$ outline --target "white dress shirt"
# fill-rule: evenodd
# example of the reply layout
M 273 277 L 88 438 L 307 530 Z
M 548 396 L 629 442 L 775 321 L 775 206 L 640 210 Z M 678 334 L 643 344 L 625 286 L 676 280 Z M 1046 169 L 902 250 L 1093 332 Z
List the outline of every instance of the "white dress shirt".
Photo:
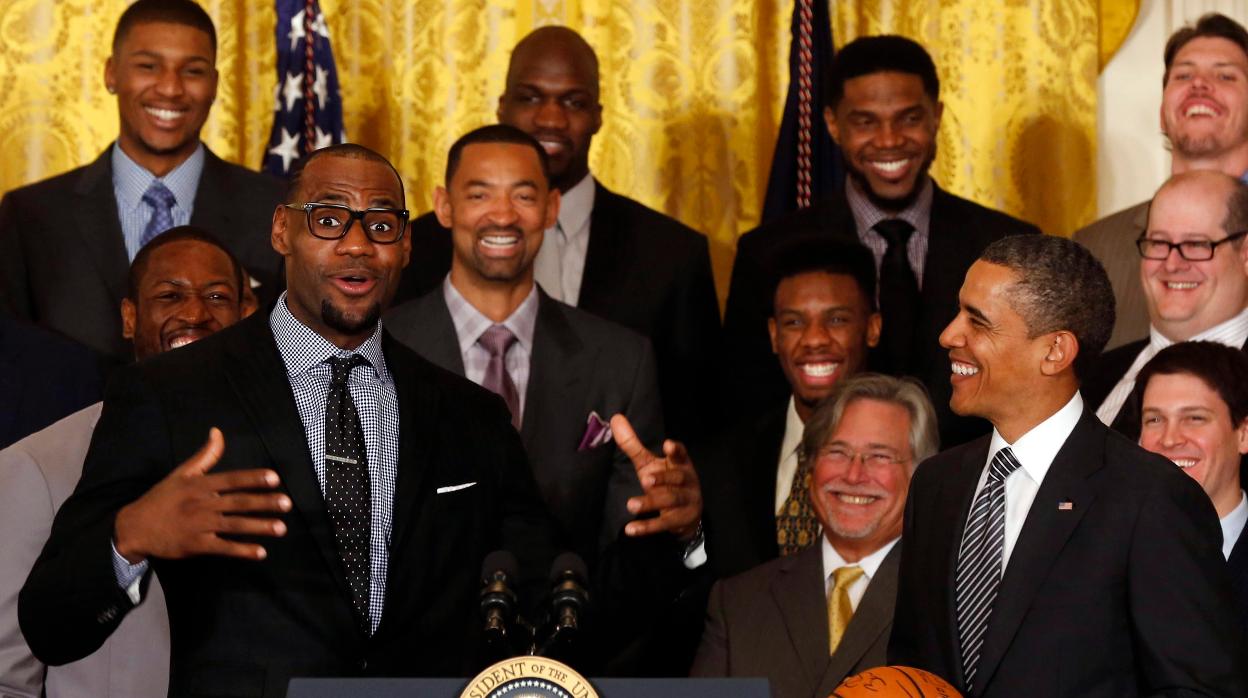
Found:
M 779 515 L 789 495 L 798 465 L 798 455 L 804 430 L 804 425 L 795 408 L 795 399 L 791 396 L 789 400 L 784 431 L 777 468 L 775 498 L 775 513 Z
M 1009 446 L 1021 466 L 1007 477 L 1005 482 L 1006 502 L 1002 571 L 1006 567 L 1037 492 L 1053 460 L 1072 432 L 1082 414 L 1084 405 L 1081 395 L 1077 391 L 1066 405 L 1011 444 L 1007 443 L 994 427 L 989 450 L 976 490 L 976 498 L 987 481 L 990 463 L 1000 449 Z
M 864 574 L 852 583 L 847 591 L 852 608 L 856 610 L 870 583 L 885 558 L 900 538 L 894 539 L 875 551 L 856 562 L 848 562 L 838 553 L 825 536 L 821 536 L 822 546 L 822 560 L 825 583 L 825 597 L 832 587 L 833 581 L 833 573 L 840 567 L 856 565 L 863 569 Z
M 1097 410 L 1097 416 L 1105 425 L 1111 425 L 1134 388 L 1136 377 L 1145 364 L 1159 352 L 1175 343 L 1150 325 L 1150 339 L 1122 378 L 1108 395 Z M 1211 341 L 1238 349 L 1248 343 L 1248 307 L 1234 317 L 1192 337 L 1188 341 Z
M 1248 497 L 1241 489 L 1241 499 L 1237 507 L 1220 520 L 1223 538 L 1222 550 L 1225 558 L 1229 558 L 1234 547 L 1248 522 Z
M 544 239 L 534 262 L 534 271 L 536 280 L 548 295 L 569 305 L 577 305 L 583 278 L 590 233 L 590 220 L 595 198 L 595 184 L 592 176 L 587 174 L 582 180 L 563 194 L 556 225 L 545 231 Z

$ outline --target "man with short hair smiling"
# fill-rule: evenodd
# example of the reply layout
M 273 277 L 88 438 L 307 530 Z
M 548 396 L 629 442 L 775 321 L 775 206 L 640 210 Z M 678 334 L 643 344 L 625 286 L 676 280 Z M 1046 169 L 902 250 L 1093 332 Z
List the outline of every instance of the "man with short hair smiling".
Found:
M 765 320 L 771 313 L 766 271 L 778 250 L 790 241 L 811 235 L 860 243 L 872 250 L 878 281 L 878 302 L 884 321 L 872 367 L 897 375 L 912 375 L 923 381 L 936 404 L 943 444 L 958 444 L 983 433 L 988 428 L 982 420 L 958 417 L 949 411 L 946 357 L 938 350 L 938 334 L 956 313 L 956 291 L 976 255 L 992 241 L 1008 235 L 1039 232 L 1037 227 L 943 191 L 929 175 L 943 111 L 936 68 L 924 47 L 901 36 L 870 36 L 857 38 L 837 52 L 825 83 L 823 120 L 843 156 L 848 175 L 845 187 L 825 200 L 744 234 L 738 242 L 724 322 L 727 363 L 738 411 L 750 412 L 781 398 L 788 390 L 769 355 Z
M 1214 509 L 1198 485 L 1168 462 L 1107 428 L 1084 404 L 1078 389 L 1111 331 L 1115 299 L 1107 276 L 1097 260 L 1076 242 L 1052 236 L 1015 236 L 992 243 L 971 267 L 959 295 L 960 312 L 940 337 L 950 362 L 953 410 L 983 416 L 993 424 L 993 434 L 939 454 L 920 465 L 912 480 L 906 509 L 896 609 L 888 662 L 930 670 L 973 698 L 1071 696 L 1102 698 L 1165 696 L 1248 696 L 1245 636 L 1235 614 Z
M 33 656 L 18 628 L 16 596 L 50 532 L 54 515 L 78 482 L 92 435 L 103 405 L 98 402 L 0 451 L 0 528 L 7 534 L 0 560 L 0 695 L 58 698 L 86 695 L 121 698 L 155 698 L 168 694 L 169 634 L 164 595 L 159 582 L 153 578 L 142 605 L 135 609 L 99 649 L 84 659 L 61 666 L 46 667 Z M 127 297 L 121 309 L 123 329 L 135 347 L 136 359 L 142 360 L 204 338 L 236 322 L 255 309 L 242 295 L 243 270 L 231 254 L 208 233 L 186 225 L 168 231 L 141 249 L 130 269 Z
M 1214 170 L 1239 179 L 1248 176 L 1248 32 L 1240 23 L 1222 14 L 1210 13 L 1174 32 L 1165 45 L 1160 124 L 1171 154 L 1171 176 L 1195 170 Z M 1116 296 L 1117 320 L 1107 348 L 1113 349 L 1147 334 L 1150 317 L 1145 297 L 1140 294 L 1140 267 L 1136 264 L 1132 247 L 1147 228 L 1150 203 L 1146 201 L 1097 221 L 1074 233 L 1074 239 L 1087 247 L 1102 262 L 1110 276 Z
M 718 582 L 712 590 L 704 636 L 691 674 L 695 676 L 766 676 L 776 697 L 791 698 L 829 695 L 845 677 L 886 663 L 886 651 L 893 613 L 903 516 L 910 478 L 918 462 L 934 454 L 938 445 L 933 407 L 918 381 L 874 374 L 844 377 L 809 418 L 801 446 L 803 459 L 814 466 L 809 490 L 822 530 L 819 543 L 795 555 L 770 562 L 735 577 Z
M 282 189 L 275 179 L 220 160 L 199 138 L 217 92 L 216 30 L 209 16 L 191 0 L 137 0 L 118 19 L 110 56 L 103 70 L 106 89 L 118 99 L 119 131 L 116 142 L 90 165 L 7 193 L 0 205 L 0 309 L 60 332 L 114 359 L 128 361 L 133 350 L 122 334 L 116 309 L 126 292 L 126 270 L 143 245 L 169 228 L 190 223 L 212 233 L 243 263 L 263 301 L 275 298 L 280 289 L 279 261 L 263 232 Z
M 1133 397 L 1141 406 L 1142 422 L 1140 445 L 1171 460 L 1199 483 L 1213 502 L 1221 524 L 1221 546 L 1230 568 L 1234 596 L 1244 623 L 1248 628 L 1248 544 L 1242 534 L 1248 519 L 1248 498 L 1243 491 L 1240 470 L 1241 457 L 1248 452 L 1248 356 L 1241 351 L 1212 342 L 1180 342 L 1159 352 L 1140 372 Z
M 1248 348 L 1248 248 L 1242 239 L 1248 232 L 1248 185 L 1226 174 L 1211 170 L 1196 170 L 1174 176 L 1160 188 L 1151 203 L 1146 231 L 1137 244 L 1137 264 L 1149 313 L 1150 336 L 1104 354 L 1090 373 L 1083 393 L 1102 421 L 1134 440 L 1139 435 L 1138 405 L 1127 401 L 1139 369 L 1163 348 L 1180 341 L 1211 340 L 1236 348 Z

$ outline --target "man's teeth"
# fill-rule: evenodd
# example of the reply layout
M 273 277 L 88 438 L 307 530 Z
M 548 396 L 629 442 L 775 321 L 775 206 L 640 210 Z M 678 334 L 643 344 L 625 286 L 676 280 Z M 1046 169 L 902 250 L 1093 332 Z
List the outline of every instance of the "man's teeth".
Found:
M 801 370 L 809 376 L 818 378 L 827 377 L 833 375 L 839 367 L 839 362 L 827 362 L 823 363 L 810 363 L 801 365 Z
M 865 505 L 870 504 L 877 500 L 878 497 L 863 495 L 854 495 L 842 493 L 839 493 L 835 496 L 843 503 L 858 505 Z
M 1196 116 L 1217 116 L 1216 112 L 1211 107 L 1201 104 L 1190 106 L 1185 113 L 1185 116 L 1189 117 Z
M 179 336 L 170 341 L 170 348 L 175 349 L 189 344 L 195 342 L 199 338 L 192 336 Z
M 1189 468 L 1195 465 L 1199 461 L 1196 459 L 1178 458 L 1176 459 L 1172 459 L 1175 464 L 1179 467 L 1184 469 Z
M 145 110 L 150 114 L 162 120 L 170 121 L 180 117 L 185 113 L 182 111 L 145 107 Z
M 1166 282 L 1165 284 L 1168 289 L 1173 290 L 1191 290 L 1196 288 L 1200 284 L 1197 282 Z
M 895 174 L 904 168 L 910 159 L 902 159 L 891 161 L 874 161 L 871 163 L 874 168 L 890 174 Z
M 519 239 L 513 236 L 484 236 L 481 243 L 487 247 L 498 249 L 502 249 L 510 247 L 518 243 Z
M 951 369 L 954 374 L 965 376 L 969 376 L 977 374 L 979 372 L 979 368 L 971 365 L 959 362 L 951 362 Z

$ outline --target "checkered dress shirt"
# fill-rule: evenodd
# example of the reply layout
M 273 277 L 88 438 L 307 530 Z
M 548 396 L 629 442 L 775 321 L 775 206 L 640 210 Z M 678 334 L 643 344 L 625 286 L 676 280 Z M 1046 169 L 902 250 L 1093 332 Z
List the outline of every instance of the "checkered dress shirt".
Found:
M 888 242 L 873 226 L 886 219 L 895 218 L 909 222 L 915 229 L 907 244 L 907 256 L 920 288 L 923 284 L 925 260 L 928 248 L 933 185 L 930 178 L 925 177 L 918 195 L 910 206 L 900 211 L 887 211 L 878 207 L 848 179 L 845 184 L 847 200 L 856 225 L 859 241 L 872 251 L 875 260 L 877 279 Z
M 113 187 L 124 241 L 128 257 L 132 261 L 141 247 L 142 235 L 153 215 L 153 207 L 142 201 L 142 197 L 154 180 L 158 179 L 174 194 L 176 202 L 172 208 L 172 219 L 175 226 L 187 225 L 191 219 L 194 201 L 205 160 L 205 148 L 201 143 L 190 157 L 164 176 L 158 178 L 131 159 L 114 142 L 111 155 Z

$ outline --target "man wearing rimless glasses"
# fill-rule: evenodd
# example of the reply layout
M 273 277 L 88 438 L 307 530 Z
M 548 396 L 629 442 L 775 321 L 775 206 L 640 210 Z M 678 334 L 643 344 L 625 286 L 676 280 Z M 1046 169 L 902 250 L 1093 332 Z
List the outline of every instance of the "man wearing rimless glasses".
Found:
M 1137 241 L 1142 285 L 1150 321 L 1149 336 L 1104 354 L 1081 390 L 1102 421 L 1134 439 L 1139 435 L 1139 408 L 1128 399 L 1140 369 L 1161 350 L 1180 341 L 1207 340 L 1242 349 L 1248 342 L 1248 247 L 1242 239 L 1248 234 L 1248 186 L 1231 176 L 1215 171 L 1193 171 L 1171 177 L 1158 191 L 1151 204 L 1146 230 Z

